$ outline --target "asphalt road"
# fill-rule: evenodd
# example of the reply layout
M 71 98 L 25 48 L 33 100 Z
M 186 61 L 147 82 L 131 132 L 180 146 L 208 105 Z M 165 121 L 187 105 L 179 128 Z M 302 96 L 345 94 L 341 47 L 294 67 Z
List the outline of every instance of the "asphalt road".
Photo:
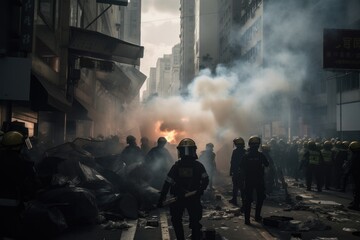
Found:
M 250 226 L 244 224 L 244 218 L 237 207 L 229 203 L 231 188 L 231 182 L 230 177 L 224 176 L 217 179 L 214 191 L 207 191 L 203 197 L 204 212 L 202 222 L 204 234 L 215 233 L 215 240 L 262 239 L 304 239 L 333 240 L 338 239 L 351 240 L 360 239 L 360 237 L 353 234 L 354 231 L 360 231 L 360 212 L 347 209 L 347 205 L 352 201 L 352 195 L 350 190 L 346 193 L 335 191 L 311 192 L 306 191 L 301 182 L 296 182 L 292 179 L 286 179 L 291 200 L 285 198 L 285 193 L 283 189 L 279 189 L 268 195 L 265 201 L 262 213 L 263 219 L 271 216 L 282 217 L 292 217 L 293 221 L 285 221 L 275 227 L 263 223 L 256 223 L 253 218 Z M 82 227 L 63 234 L 55 239 L 62 239 L 131 240 L 147 240 L 151 239 L 172 240 L 176 239 L 171 223 L 168 208 L 163 208 L 149 212 L 146 217 L 127 221 L 132 226 L 127 230 L 105 230 L 99 225 Z M 188 217 L 185 212 L 183 220 L 185 232 L 185 236 L 189 236 Z M 252 209 L 252 218 L 254 213 L 254 209 Z

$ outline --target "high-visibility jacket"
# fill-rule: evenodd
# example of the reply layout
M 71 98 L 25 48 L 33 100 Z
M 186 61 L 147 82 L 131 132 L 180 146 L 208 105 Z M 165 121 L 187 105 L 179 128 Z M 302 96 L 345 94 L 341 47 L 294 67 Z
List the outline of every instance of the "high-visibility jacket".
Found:
M 309 150 L 309 164 L 316 165 L 320 165 L 320 163 L 321 153 L 319 151 L 315 151 Z
M 322 148 L 321 153 L 323 157 L 324 163 L 329 164 L 331 164 L 333 159 L 332 160 L 333 154 L 334 153 L 330 150 L 327 150 L 323 149 Z

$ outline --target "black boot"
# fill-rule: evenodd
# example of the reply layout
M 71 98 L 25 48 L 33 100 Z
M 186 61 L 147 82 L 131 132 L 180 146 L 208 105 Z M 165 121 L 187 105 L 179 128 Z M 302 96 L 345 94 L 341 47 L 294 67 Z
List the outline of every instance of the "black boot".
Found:
M 261 222 L 262 218 L 261 216 L 262 202 L 256 204 L 255 217 L 255 221 L 257 222 Z
M 233 198 L 229 200 L 229 204 L 230 203 L 236 206 L 239 205 L 237 203 L 237 199 L 235 198 Z
M 244 208 L 244 212 L 245 222 L 246 225 L 250 225 L 250 218 L 251 204 L 250 205 L 246 204 Z

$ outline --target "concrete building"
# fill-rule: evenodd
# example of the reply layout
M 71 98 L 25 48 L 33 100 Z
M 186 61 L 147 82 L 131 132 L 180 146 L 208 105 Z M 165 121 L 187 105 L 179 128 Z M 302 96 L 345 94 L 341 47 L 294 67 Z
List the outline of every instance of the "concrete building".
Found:
M 360 138 L 360 128 L 359 124 L 360 116 L 355 109 L 359 109 L 359 72 L 340 69 L 333 73 L 330 69 L 323 69 L 323 33 L 325 28 L 336 29 L 360 29 L 359 21 L 359 15 L 354 13 L 360 10 L 359 2 L 351 0 L 343 1 L 332 0 L 328 1 L 321 0 L 317 1 L 282 1 L 256 0 L 240 0 L 241 14 L 239 35 L 242 61 L 264 68 L 270 68 L 280 63 L 274 60 L 281 52 L 295 56 L 303 60 L 301 65 L 291 62 L 287 63 L 286 71 L 294 70 L 287 74 L 289 82 L 295 77 L 302 81 L 297 95 L 275 95 L 264 107 L 264 111 L 268 112 L 267 119 L 260 123 L 261 134 L 267 138 L 275 135 L 288 138 L 308 136 L 313 137 L 338 137 L 342 139 Z M 295 21 L 300 17 L 310 23 L 303 27 L 299 21 Z M 302 69 L 306 69 L 304 76 L 300 77 Z M 303 14 L 289 14 L 293 12 Z M 285 25 L 286 27 L 278 28 Z
M 231 63 L 239 58 L 241 54 L 241 50 L 238 43 L 237 43 L 236 39 L 237 29 L 239 29 L 240 20 L 241 14 L 241 4 L 240 6 L 241 1 L 235 0 L 219 0 L 219 59 L 219 63 L 226 65 L 230 65 Z
M 127 6 L 126 8 L 120 8 L 120 17 L 118 23 L 118 27 L 120 28 L 119 33 L 119 39 L 121 39 L 128 42 L 139 45 L 141 40 L 141 0 L 131 0 Z
M 180 44 L 176 44 L 172 49 L 171 66 L 171 78 L 169 90 L 169 96 L 175 96 L 180 94 L 180 78 L 179 80 L 180 72 Z
M 169 93 L 170 86 L 171 80 L 171 63 L 172 55 L 170 54 L 165 54 L 163 57 L 158 59 L 156 65 L 156 91 L 160 97 L 166 97 L 170 96 Z
M 187 95 L 187 86 L 191 83 L 194 78 L 195 74 L 194 69 L 194 47 L 195 15 L 195 0 L 180 0 L 180 16 L 181 20 L 180 27 L 180 70 L 179 74 L 180 80 L 180 91 L 182 95 Z
M 218 17 L 219 11 L 218 0 L 195 0 L 195 27 L 194 31 L 195 35 L 194 44 L 194 53 L 195 75 L 197 75 L 201 69 L 208 68 L 214 70 L 218 63 L 219 55 L 218 49 L 219 43 L 219 31 L 218 24 L 219 22 Z
M 1 122 L 19 121 L 24 123 L 30 130 L 30 136 L 37 136 L 39 140 L 51 144 L 58 144 L 76 137 L 95 137 L 100 134 L 104 136 L 115 134 L 119 134 L 124 131 L 121 124 L 121 113 L 127 104 L 137 96 L 145 76 L 134 67 L 139 65 L 143 52 L 143 47 L 126 42 L 118 39 L 119 33 L 117 26 L 121 8 L 126 7 L 79 0 L 48 1 L 40 0 L 29 0 L 23 6 L 22 12 L 32 6 L 32 12 L 29 16 L 6 16 L 9 9 L 18 7 L 10 0 L 4 2 L 4 7 L 1 11 L 11 23 L 16 17 L 21 21 L 25 21 L 27 27 L 21 28 L 32 44 L 26 49 L 22 48 L 14 49 L 7 45 L 3 48 L 5 56 L 0 64 L 1 68 L 0 74 L 5 77 L 1 79 L 1 86 L 6 86 L 0 95 L 0 118 Z M 21 83 L 23 91 L 21 94 L 13 94 Z M 23 69 L 21 77 L 14 69 L 15 65 L 17 69 Z M 6 33 L 1 39 L 9 39 Z M 11 80 L 16 78 L 18 82 Z
M 142 99 L 146 102 L 147 101 L 151 99 L 152 97 L 157 95 L 156 88 L 156 69 L 155 67 L 151 67 L 149 76 L 146 81 L 146 90 L 144 90 Z

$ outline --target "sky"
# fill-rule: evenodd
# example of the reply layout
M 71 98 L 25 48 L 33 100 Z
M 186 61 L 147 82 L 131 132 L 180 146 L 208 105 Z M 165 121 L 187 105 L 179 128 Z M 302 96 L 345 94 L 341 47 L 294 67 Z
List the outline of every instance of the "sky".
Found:
M 180 34 L 180 0 L 146 0 L 142 2 L 141 39 L 141 44 L 144 48 L 144 56 L 141 60 L 140 71 L 149 77 L 149 72 L 151 67 L 156 67 L 156 63 L 157 59 L 162 57 L 165 54 L 170 54 L 173 46 L 180 42 L 179 34 Z M 145 83 L 141 90 L 142 92 L 145 88 L 146 90 Z

